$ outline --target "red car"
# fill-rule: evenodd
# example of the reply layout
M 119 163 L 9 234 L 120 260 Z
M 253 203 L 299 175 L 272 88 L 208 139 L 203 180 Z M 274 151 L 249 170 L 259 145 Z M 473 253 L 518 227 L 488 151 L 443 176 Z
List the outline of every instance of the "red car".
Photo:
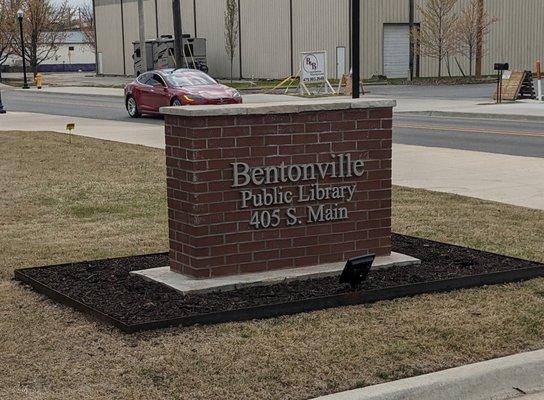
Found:
M 137 118 L 144 114 L 159 114 L 160 107 L 169 106 L 196 105 L 225 104 L 237 104 L 242 103 L 242 97 L 238 91 L 225 85 L 220 84 L 204 72 L 192 69 L 164 69 L 144 73 L 139 76 L 131 83 L 125 86 L 125 105 L 130 117 Z

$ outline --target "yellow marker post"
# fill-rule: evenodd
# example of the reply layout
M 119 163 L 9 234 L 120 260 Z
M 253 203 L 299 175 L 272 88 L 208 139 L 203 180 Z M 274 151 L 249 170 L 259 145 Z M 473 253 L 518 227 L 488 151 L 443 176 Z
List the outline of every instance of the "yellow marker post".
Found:
M 68 123 L 66 126 L 66 130 L 68 131 L 69 135 L 69 141 L 71 144 L 71 135 L 70 135 L 75 128 L 75 123 Z

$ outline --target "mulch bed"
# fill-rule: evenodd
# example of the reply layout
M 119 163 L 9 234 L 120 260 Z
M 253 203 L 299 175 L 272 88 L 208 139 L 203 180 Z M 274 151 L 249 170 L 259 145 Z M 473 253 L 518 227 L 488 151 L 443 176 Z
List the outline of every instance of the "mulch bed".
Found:
M 213 313 L 222 313 L 284 303 L 289 303 L 350 293 L 350 286 L 338 283 L 338 277 L 333 277 L 278 284 L 270 286 L 245 288 L 234 291 L 183 295 L 163 285 L 148 281 L 128 273 L 132 271 L 168 265 L 168 253 L 155 254 L 24 269 L 16 271 L 16 278 L 28 282 L 28 278 L 88 307 L 128 325 L 149 324 L 154 321 L 177 320 Z M 539 263 L 413 237 L 395 234 L 393 238 L 393 250 L 421 259 L 421 265 L 388 268 L 370 272 L 361 288 L 362 292 L 456 278 L 538 267 L 544 269 L 544 265 Z

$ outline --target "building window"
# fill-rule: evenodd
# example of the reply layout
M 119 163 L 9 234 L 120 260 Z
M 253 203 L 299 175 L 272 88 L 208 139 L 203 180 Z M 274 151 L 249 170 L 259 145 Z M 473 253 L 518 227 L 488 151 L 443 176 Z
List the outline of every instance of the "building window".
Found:
M 74 51 L 74 46 L 69 46 L 69 51 Z

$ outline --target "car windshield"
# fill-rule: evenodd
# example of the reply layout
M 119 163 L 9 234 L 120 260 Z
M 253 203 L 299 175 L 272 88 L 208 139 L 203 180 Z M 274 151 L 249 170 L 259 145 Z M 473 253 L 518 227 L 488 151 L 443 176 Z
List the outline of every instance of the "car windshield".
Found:
M 174 72 L 167 77 L 169 82 L 172 86 L 183 87 L 192 86 L 213 85 L 218 83 L 215 80 L 203 72 Z

